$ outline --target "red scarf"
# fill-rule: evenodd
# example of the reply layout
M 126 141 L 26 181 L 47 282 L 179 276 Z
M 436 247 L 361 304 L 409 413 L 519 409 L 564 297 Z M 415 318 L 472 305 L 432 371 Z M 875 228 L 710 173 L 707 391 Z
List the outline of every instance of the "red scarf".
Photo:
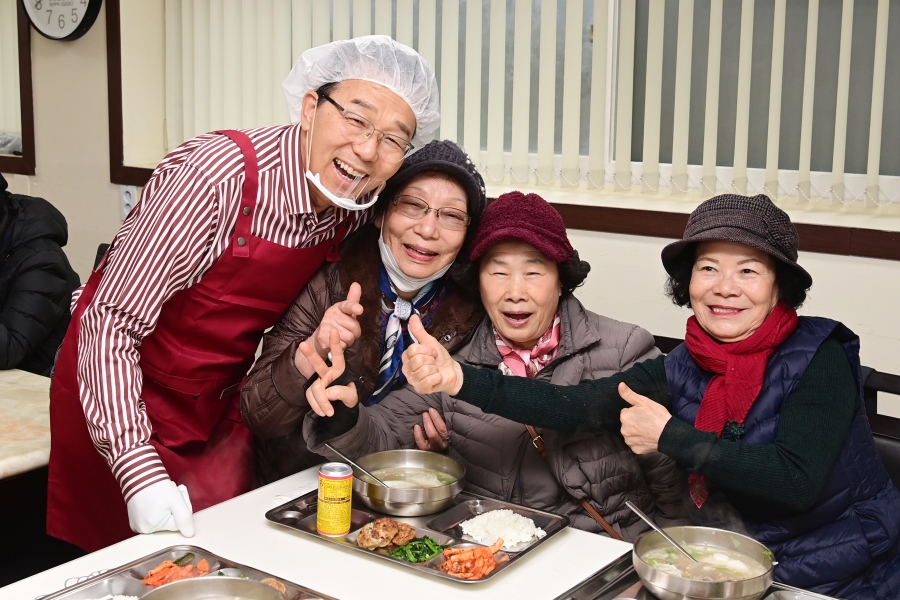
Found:
M 772 353 L 795 331 L 798 321 L 797 312 L 792 308 L 779 302 L 759 328 L 744 340 L 733 343 L 718 343 L 701 328 L 695 316 L 688 318 L 685 343 L 690 354 L 700 368 L 713 374 L 702 399 L 694 425 L 697 429 L 716 433 L 720 438 L 725 427 L 742 426 L 746 416 L 761 390 L 767 362 Z M 704 477 L 696 472 L 689 476 L 690 495 L 699 509 L 709 495 Z

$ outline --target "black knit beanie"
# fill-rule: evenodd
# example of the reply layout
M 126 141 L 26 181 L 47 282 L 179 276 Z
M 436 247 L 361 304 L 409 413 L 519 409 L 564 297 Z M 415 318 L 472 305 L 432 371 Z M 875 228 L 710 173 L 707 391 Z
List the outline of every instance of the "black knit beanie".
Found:
M 471 233 L 475 231 L 486 204 L 485 187 L 484 182 L 470 158 L 459 146 L 449 140 L 434 140 L 409 156 L 395 175 L 388 180 L 382 193 L 377 212 L 381 211 L 409 181 L 421 173 L 428 172 L 440 172 L 448 175 L 462 187 L 467 196 L 467 212 L 472 221 L 467 230 Z

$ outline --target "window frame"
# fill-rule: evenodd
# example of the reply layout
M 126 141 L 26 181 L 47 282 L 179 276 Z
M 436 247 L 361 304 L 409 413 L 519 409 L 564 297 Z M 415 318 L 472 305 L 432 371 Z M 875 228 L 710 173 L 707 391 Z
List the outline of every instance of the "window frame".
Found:
M 561 213 L 567 228 L 586 231 L 676 239 L 681 238 L 688 218 L 688 214 L 662 211 L 550 202 Z M 107 37 L 110 155 L 110 180 L 113 184 L 144 186 L 151 177 L 152 169 L 124 165 L 124 133 L 123 129 L 121 25 L 120 0 L 107 0 L 105 4 L 107 13 Z M 801 241 L 800 251 L 900 261 L 900 232 L 848 227 L 796 223 Z M 552 200 L 552 190 L 545 194 Z M 30 75 L 30 54 L 28 63 Z
M 110 182 L 116 184 L 143 187 L 151 177 L 153 169 L 127 166 L 124 161 L 124 145 L 122 63 L 121 32 L 121 13 L 120 0 L 106 0 L 107 56 L 109 124 L 110 170 Z
M 32 71 L 31 50 L 31 27 L 22 3 L 17 1 L 17 29 L 20 111 L 22 142 L 22 156 L 0 155 L 0 172 L 24 175 L 35 175 L 36 171 Z

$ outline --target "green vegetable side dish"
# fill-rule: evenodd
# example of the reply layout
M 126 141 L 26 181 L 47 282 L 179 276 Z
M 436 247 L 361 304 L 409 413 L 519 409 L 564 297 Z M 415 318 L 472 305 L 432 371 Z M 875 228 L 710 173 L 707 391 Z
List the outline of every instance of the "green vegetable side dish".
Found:
M 419 539 L 415 539 L 404 545 L 396 548 L 388 553 L 389 556 L 413 563 L 419 563 L 426 562 L 439 555 L 445 547 L 438 544 L 428 536 Z

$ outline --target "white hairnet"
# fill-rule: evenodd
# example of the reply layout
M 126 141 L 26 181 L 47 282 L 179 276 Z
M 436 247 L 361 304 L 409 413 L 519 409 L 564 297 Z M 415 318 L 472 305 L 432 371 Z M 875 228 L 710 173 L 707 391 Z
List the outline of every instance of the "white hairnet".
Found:
M 416 117 L 416 132 L 411 142 L 417 150 L 431 141 L 440 124 L 439 107 L 439 92 L 434 71 L 427 61 L 414 50 L 385 35 L 371 35 L 333 42 L 307 50 L 298 59 L 283 85 L 292 123 L 300 122 L 303 96 L 309 91 L 315 91 L 325 84 L 352 79 L 369 81 L 385 86 L 407 102 Z

